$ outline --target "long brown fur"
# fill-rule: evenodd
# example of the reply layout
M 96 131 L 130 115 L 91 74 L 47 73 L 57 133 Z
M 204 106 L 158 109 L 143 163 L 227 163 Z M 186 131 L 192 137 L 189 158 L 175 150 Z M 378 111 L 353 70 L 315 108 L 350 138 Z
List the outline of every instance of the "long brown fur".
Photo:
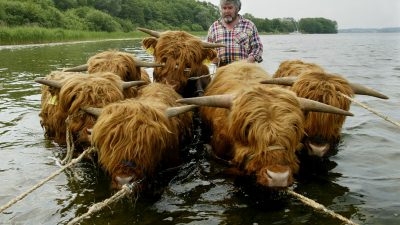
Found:
M 92 128 L 95 122 L 95 117 L 82 112 L 80 109 L 83 107 L 104 107 L 110 103 L 123 100 L 124 96 L 122 90 L 120 77 L 111 73 L 95 73 L 84 76 L 68 80 L 61 89 L 60 94 L 60 104 L 64 112 L 66 112 L 69 117 L 69 123 L 68 127 L 74 136 L 76 144 L 87 144 L 91 142 L 88 137 L 87 128 Z
M 59 95 L 60 89 L 43 85 L 42 84 L 41 91 L 41 110 L 39 114 L 41 126 L 44 128 L 46 137 L 53 140 L 57 143 L 63 145 L 65 144 L 66 128 L 65 124 L 65 120 L 68 116 L 59 103 Z M 52 71 L 45 79 L 57 81 L 64 85 L 69 79 L 73 79 L 75 77 L 86 77 L 87 75 L 85 74 L 70 72 Z
M 214 59 L 217 55 L 215 50 L 203 48 L 200 39 L 186 32 L 180 31 L 167 31 L 162 33 L 158 39 L 152 37 L 143 39 L 143 44 L 146 49 L 150 48 L 154 48 L 154 56 L 156 62 L 165 64 L 165 67 L 154 68 L 154 81 L 164 83 L 170 85 L 179 93 L 183 92 L 189 77 L 204 75 L 209 73 L 208 69 L 204 71 L 203 61 L 207 59 L 210 60 Z M 186 68 L 190 68 L 190 71 L 185 71 Z
M 299 166 L 295 153 L 297 151 L 304 132 L 303 127 L 304 117 L 295 95 L 291 92 L 282 88 L 259 84 L 260 81 L 270 77 L 262 68 L 254 64 L 242 62 L 237 62 L 218 69 L 217 73 L 207 89 L 205 95 L 231 94 L 235 96 L 231 109 L 227 109 L 207 107 L 202 107 L 201 112 L 204 119 L 212 127 L 212 146 L 217 155 L 231 160 L 238 168 L 243 168 L 246 174 L 256 174 L 259 182 L 264 185 L 268 182 L 264 180 L 265 169 L 268 168 L 272 170 L 279 171 L 283 165 L 291 169 L 291 176 L 298 171 Z M 275 146 L 280 146 L 283 150 L 270 150 Z
M 338 91 L 352 97 L 354 94 L 352 89 L 347 81 L 343 78 L 337 75 L 315 72 L 311 72 L 309 73 L 303 73 L 299 80 L 292 86 L 292 90 L 299 96 L 317 101 L 340 108 L 347 111 L 349 110 L 351 102 L 347 99 L 338 94 Z M 305 122 L 305 130 L 308 137 L 319 137 L 330 143 L 339 142 L 341 129 L 345 121 L 346 117 L 342 115 L 333 114 L 327 113 L 311 112 L 307 114 Z
M 182 114 L 176 117 L 167 118 L 164 112 L 168 107 L 180 106 L 175 101 L 181 97 L 170 87 L 164 84 L 153 83 L 140 90 L 138 98 L 111 104 L 105 107 L 102 112 L 93 128 L 92 143 L 99 150 L 99 161 L 102 166 L 111 176 L 115 188 L 115 176 L 129 176 L 132 172 L 137 179 L 152 177 L 161 164 L 173 165 L 178 161 L 179 155 L 179 147 L 181 142 L 190 136 L 191 132 L 191 113 Z M 133 169 L 123 165 L 124 161 L 133 163 L 137 167 Z
M 308 73 L 308 72 L 312 71 L 317 72 L 324 72 L 323 68 L 322 68 L 316 64 L 310 63 L 306 63 L 300 60 L 288 60 L 281 63 L 278 69 L 275 73 L 273 77 L 282 77 L 295 76 L 299 76 L 304 72 Z
M 97 54 L 88 59 L 88 73 L 105 72 L 110 72 L 114 73 L 119 76 L 120 76 L 123 81 L 135 81 L 142 80 L 150 84 L 150 79 L 146 71 L 136 66 L 133 56 L 131 54 L 114 50 L 108 50 L 110 51 L 105 51 Z
M 351 103 L 349 100 L 338 94 L 338 91 L 351 97 L 354 96 L 353 90 L 346 79 L 338 75 L 327 73 L 319 66 L 312 63 L 308 63 L 298 60 L 294 60 L 292 61 L 286 61 L 281 64 L 275 75 L 277 77 L 294 76 L 298 76 L 299 79 L 295 82 L 291 88 L 298 96 L 321 102 L 348 111 Z M 345 116 L 341 115 L 327 113 L 311 112 L 307 114 L 305 122 L 305 131 L 308 137 L 321 139 L 327 142 L 333 144 L 339 142 L 341 129 L 345 121 Z
M 115 50 L 109 50 L 97 54 L 88 59 L 88 73 L 107 72 L 111 72 L 117 75 L 124 81 L 137 81 L 142 80 L 147 83 L 151 83 L 151 81 L 148 74 L 143 68 L 137 67 L 132 54 Z M 124 90 L 124 96 L 127 98 L 132 98 L 136 97 L 138 88 L 136 87 L 132 87 Z

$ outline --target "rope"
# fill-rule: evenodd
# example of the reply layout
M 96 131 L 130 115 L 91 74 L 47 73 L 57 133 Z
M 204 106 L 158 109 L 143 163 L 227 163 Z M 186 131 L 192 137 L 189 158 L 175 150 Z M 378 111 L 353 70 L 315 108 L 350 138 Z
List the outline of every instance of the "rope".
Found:
M 67 121 L 66 136 L 67 149 L 67 153 L 65 157 L 61 162 L 64 165 L 68 163 L 72 160 L 73 156 L 73 153 L 75 149 L 72 133 L 70 131 L 68 126 L 69 116 L 66 121 Z
M 141 180 L 128 185 L 123 185 L 121 189 L 115 194 L 111 197 L 99 203 L 97 203 L 91 206 L 87 212 L 80 216 L 75 218 L 69 222 L 68 223 L 67 225 L 70 225 L 75 224 L 88 217 L 101 210 L 105 207 L 113 203 L 118 201 L 127 195 L 132 193 L 133 189 L 143 180 Z
M 18 196 L 10 201 L 5 205 L 3 205 L 0 209 L 0 213 L 1 213 L 5 210 L 24 198 L 25 197 L 32 192 L 43 185 L 47 182 L 55 177 L 59 174 L 64 170 L 69 167 L 79 162 L 85 155 L 91 153 L 93 150 L 94 152 L 94 147 L 93 147 L 86 149 L 84 152 L 75 159 L 70 162 L 66 165 L 61 168 L 57 171 L 52 174 L 48 177 L 40 182 L 24 193 Z
M 187 79 L 189 80 L 196 80 L 206 77 L 213 77 L 211 76 L 215 75 L 215 73 L 210 73 L 212 74 L 203 75 L 195 77 L 191 77 Z
M 328 209 L 324 206 L 304 196 L 293 191 L 288 189 L 287 193 L 295 197 L 305 204 L 312 207 L 313 208 L 319 210 L 332 216 L 333 217 L 352 225 L 358 225 L 350 220 Z M 226 165 L 227 166 L 232 166 L 232 163 L 223 159 L 222 159 L 215 155 L 216 154 L 212 151 L 211 146 L 207 145 L 205 147 L 207 152 L 211 155 L 210 156 Z
M 340 94 L 344 97 L 352 102 L 353 102 L 359 105 L 364 108 L 380 117 L 389 122 L 399 127 L 400 127 L 400 123 L 393 120 L 387 116 L 384 115 L 376 111 L 364 104 L 360 102 L 359 102 L 352 98 L 340 92 L 338 93 Z
M 317 210 L 319 210 L 329 215 L 346 223 L 346 224 L 355 225 L 359 225 L 341 215 L 336 213 L 333 211 L 328 209 L 324 206 L 318 203 L 313 200 L 306 197 L 291 190 L 287 190 L 287 193 L 295 197 L 306 205 L 310 206 L 313 208 Z

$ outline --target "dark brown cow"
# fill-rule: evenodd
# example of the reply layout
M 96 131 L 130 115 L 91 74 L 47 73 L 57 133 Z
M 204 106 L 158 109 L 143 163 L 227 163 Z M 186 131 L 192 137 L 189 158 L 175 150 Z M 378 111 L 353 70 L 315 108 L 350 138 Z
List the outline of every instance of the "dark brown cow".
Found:
M 176 116 L 178 113 L 171 111 L 171 107 L 177 107 L 182 105 L 175 102 L 181 97 L 168 85 L 157 83 L 153 83 L 142 88 L 139 92 L 139 96 L 135 99 L 128 100 L 108 105 L 102 109 L 92 132 L 92 144 L 97 147 L 101 166 L 111 175 L 113 187 L 118 188 L 125 184 L 146 178 L 150 180 L 156 173 L 157 169 L 174 166 L 179 162 L 179 154 L 180 144 L 191 135 L 191 113 L 187 113 Z M 186 108 L 190 109 L 194 106 L 185 107 Z
M 318 65 L 310 63 L 305 63 L 299 60 L 282 62 L 274 76 L 276 81 L 282 82 L 266 81 L 262 83 L 279 83 L 287 85 L 292 85 L 291 90 L 295 92 L 297 96 L 317 101 L 340 108 L 344 110 L 349 110 L 351 102 L 346 98 L 338 93 L 342 93 L 352 98 L 356 94 L 361 94 L 374 96 L 380 98 L 388 98 L 377 92 L 357 84 L 349 83 L 344 77 L 326 72 Z M 309 155 L 314 155 L 320 157 L 327 156 L 339 141 L 341 129 L 345 121 L 345 116 L 318 112 L 311 112 L 307 114 L 305 122 L 305 131 L 306 135 L 304 139 L 304 144 Z M 294 79 L 286 78 L 288 77 L 294 77 Z
M 143 44 L 145 48 L 154 50 L 153 54 L 156 62 L 164 65 L 164 67 L 155 68 L 153 75 L 154 81 L 164 83 L 170 85 L 179 93 L 183 94 L 184 96 L 193 95 L 194 87 L 193 86 L 187 87 L 188 78 L 204 75 L 209 73 L 208 67 L 204 63 L 205 60 L 210 61 L 217 57 L 217 52 L 211 48 L 224 47 L 223 45 L 204 42 L 197 37 L 183 31 L 166 31 L 161 33 L 141 28 L 138 29 L 153 36 L 143 40 Z M 207 77 L 198 81 L 198 87 L 201 92 L 201 82 L 206 86 L 209 82 L 211 78 Z
M 69 72 L 54 71 L 49 74 L 46 79 L 58 82 L 60 85 L 56 87 L 52 86 L 42 85 L 41 90 L 41 110 L 39 114 L 40 118 L 40 122 L 42 127 L 45 131 L 45 136 L 48 138 L 53 140 L 57 143 L 61 144 L 65 144 L 66 131 L 65 120 L 67 116 L 60 106 L 59 101 L 59 97 L 60 87 L 65 83 L 67 79 L 80 76 L 86 76 L 85 74 Z
M 216 75 L 206 90 L 205 97 L 183 99 L 177 102 L 218 107 L 223 108 L 201 107 L 202 118 L 211 126 L 212 132 L 211 144 L 215 153 L 220 157 L 230 160 L 240 170 L 249 175 L 255 175 L 258 183 L 267 187 L 286 187 L 293 183 L 293 175 L 299 170 L 299 163 L 295 153 L 301 146 L 301 142 L 304 132 L 304 119 L 303 110 L 333 110 L 337 113 L 351 114 L 342 110 L 312 101 L 297 98 L 293 92 L 283 88 L 260 84 L 261 81 L 270 77 L 262 68 L 254 64 L 243 62 L 237 62 L 218 69 Z M 309 104 L 327 108 L 309 108 Z

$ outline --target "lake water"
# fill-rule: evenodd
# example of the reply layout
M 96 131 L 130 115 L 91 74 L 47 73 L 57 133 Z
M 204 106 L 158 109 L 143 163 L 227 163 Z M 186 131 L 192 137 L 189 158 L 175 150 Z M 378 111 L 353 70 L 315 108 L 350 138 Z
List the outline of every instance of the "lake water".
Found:
M 169 181 L 159 182 L 160 196 L 141 196 L 136 202 L 132 199 L 123 200 L 85 220 L 80 224 L 302 224 L 341 224 L 338 220 L 317 211 L 288 196 L 272 199 L 263 191 L 238 183 L 223 173 L 224 166 L 212 160 L 203 151 L 198 129 L 195 142 L 185 148 L 185 162 L 182 167 L 168 175 Z M 98 52 L 110 49 L 117 49 L 133 53 L 139 57 L 149 60 L 153 58 L 140 48 L 140 40 L 94 42 L 54 45 L 0 46 L 0 206 L 5 204 L 60 168 L 54 159 L 62 159 L 66 150 L 45 139 L 39 122 L 40 98 L 40 85 L 33 82 L 34 78 L 46 76 L 51 70 L 83 64 L 91 56 Z M 347 118 L 342 133 L 342 141 L 338 148 L 338 153 L 323 162 L 328 170 L 319 174 L 299 177 L 294 187 L 295 191 L 360 224 L 400 224 L 400 128 L 386 121 L 363 108 L 353 104 L 351 110 L 356 116 Z M 330 72 L 341 74 L 350 81 L 366 85 L 390 96 L 388 101 L 365 96 L 356 96 L 356 99 L 396 121 L 400 120 L 400 34 L 371 34 L 296 35 L 284 35 L 262 36 L 264 51 L 262 66 L 272 74 L 283 60 L 298 59 L 319 64 Z M 83 161 L 55 178 L 0 214 L 0 224 L 64 224 L 87 211 L 88 207 L 111 196 L 108 177 L 92 161 Z

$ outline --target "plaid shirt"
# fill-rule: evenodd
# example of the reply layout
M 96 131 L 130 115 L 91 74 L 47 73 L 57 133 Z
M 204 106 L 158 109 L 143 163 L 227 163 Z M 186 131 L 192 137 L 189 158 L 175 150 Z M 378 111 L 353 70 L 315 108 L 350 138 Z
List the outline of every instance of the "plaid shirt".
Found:
M 227 45 L 227 48 L 222 47 L 217 49 L 220 60 L 220 64 L 228 64 L 235 61 L 246 59 L 250 56 L 253 56 L 258 63 L 262 61 L 263 46 L 259 37 L 257 29 L 253 22 L 239 15 L 239 21 L 232 30 L 227 29 L 223 24 L 221 18 L 213 23 L 210 27 L 208 32 L 207 41 L 214 43 L 222 43 Z

